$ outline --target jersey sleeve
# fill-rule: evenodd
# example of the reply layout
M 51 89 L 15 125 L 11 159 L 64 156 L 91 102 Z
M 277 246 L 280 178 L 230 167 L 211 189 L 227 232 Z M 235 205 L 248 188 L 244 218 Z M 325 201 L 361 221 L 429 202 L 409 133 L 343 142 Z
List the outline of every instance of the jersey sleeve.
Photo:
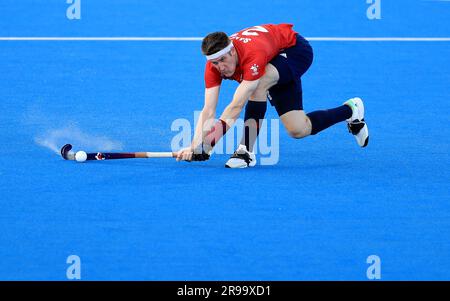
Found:
M 205 86 L 206 88 L 210 88 L 221 85 L 222 79 L 222 78 L 219 73 L 210 63 L 208 61 L 205 67 L 205 72 L 204 76 L 205 82 Z
M 249 81 L 253 81 L 258 79 L 262 77 L 265 73 L 265 67 L 268 62 L 266 56 L 264 52 L 254 51 L 256 52 L 251 53 L 243 63 L 242 69 L 243 75 L 243 80 Z

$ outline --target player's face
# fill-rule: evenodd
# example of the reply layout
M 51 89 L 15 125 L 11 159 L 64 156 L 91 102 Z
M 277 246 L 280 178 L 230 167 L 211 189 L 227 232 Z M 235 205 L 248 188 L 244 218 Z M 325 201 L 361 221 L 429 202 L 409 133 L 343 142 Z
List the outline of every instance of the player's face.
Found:
M 237 62 L 236 57 L 233 48 L 230 52 L 214 60 L 210 60 L 213 65 L 220 73 L 223 77 L 230 77 L 235 73 Z

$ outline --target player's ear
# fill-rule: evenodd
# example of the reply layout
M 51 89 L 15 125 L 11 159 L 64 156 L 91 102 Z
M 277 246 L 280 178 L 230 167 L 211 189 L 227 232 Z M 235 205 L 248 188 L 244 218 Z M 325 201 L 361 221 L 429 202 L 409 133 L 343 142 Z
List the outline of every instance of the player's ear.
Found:
M 232 48 L 231 49 L 230 54 L 233 56 L 235 56 L 237 53 L 236 49 L 234 47 Z

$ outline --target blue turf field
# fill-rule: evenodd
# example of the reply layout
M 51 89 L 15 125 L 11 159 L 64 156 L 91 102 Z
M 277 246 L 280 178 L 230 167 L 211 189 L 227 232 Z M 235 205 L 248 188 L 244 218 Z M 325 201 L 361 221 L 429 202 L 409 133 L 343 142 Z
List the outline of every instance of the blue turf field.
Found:
M 193 120 L 194 110 L 201 110 L 203 98 L 203 63 L 199 41 L 121 41 L 2 41 L 0 47 L 0 280 L 66 280 L 67 256 L 74 254 L 81 258 L 82 280 L 367 280 L 368 255 L 377 255 L 381 258 L 381 280 L 450 280 L 450 89 L 450 42 L 340 42 L 312 41 L 316 61 L 303 78 L 305 111 L 334 107 L 353 96 L 362 96 L 365 101 L 371 140 L 367 149 L 361 150 L 346 130 L 345 124 L 339 124 L 317 136 L 299 140 L 290 139 L 280 124 L 280 159 L 278 165 L 242 170 L 231 170 L 222 168 L 229 155 L 215 155 L 206 163 L 178 163 L 171 159 L 149 160 L 120 160 L 79 164 L 65 161 L 41 144 L 75 142 L 77 147 L 92 151 L 101 146 L 133 151 L 167 151 L 176 132 L 171 131 L 171 123 L 178 118 Z M 305 37 L 450 37 L 450 1 L 382 0 L 382 20 L 368 20 L 366 0 L 276 1 L 209 1 L 207 7 L 204 1 L 81 1 L 81 20 L 67 20 L 67 1 L 24 1 L 2 0 L 0 4 L 0 37 L 201 37 L 212 31 L 222 30 L 230 34 L 242 28 L 257 24 L 291 22 Z M 224 108 L 236 85 L 228 81 L 222 89 L 219 111 Z M 275 109 L 268 107 L 268 118 L 276 118 Z

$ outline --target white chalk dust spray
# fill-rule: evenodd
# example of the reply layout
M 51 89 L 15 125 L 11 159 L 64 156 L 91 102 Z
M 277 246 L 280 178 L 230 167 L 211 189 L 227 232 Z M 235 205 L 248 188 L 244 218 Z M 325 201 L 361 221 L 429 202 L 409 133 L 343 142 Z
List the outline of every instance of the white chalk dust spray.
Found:
M 85 133 L 76 125 L 72 124 L 62 128 L 56 129 L 49 129 L 44 133 L 35 137 L 34 140 L 39 145 L 47 148 L 59 155 L 62 146 L 67 143 L 74 145 L 74 148 L 79 149 L 95 151 L 112 151 L 114 150 L 119 151 L 123 149 L 123 146 L 121 142 L 112 140 L 104 136 L 97 136 Z

